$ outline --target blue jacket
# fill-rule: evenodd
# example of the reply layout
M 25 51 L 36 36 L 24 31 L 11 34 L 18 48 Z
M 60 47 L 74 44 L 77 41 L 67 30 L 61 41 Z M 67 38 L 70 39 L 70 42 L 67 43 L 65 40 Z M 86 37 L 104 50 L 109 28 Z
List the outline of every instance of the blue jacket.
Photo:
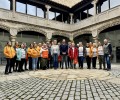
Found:
M 67 56 L 68 52 L 68 45 L 66 43 L 65 45 L 61 44 L 60 47 L 60 55 L 64 55 L 61 53 L 65 52 Z
M 17 56 L 16 60 L 21 61 L 22 51 L 21 53 L 21 48 L 17 48 L 16 51 L 16 56 Z

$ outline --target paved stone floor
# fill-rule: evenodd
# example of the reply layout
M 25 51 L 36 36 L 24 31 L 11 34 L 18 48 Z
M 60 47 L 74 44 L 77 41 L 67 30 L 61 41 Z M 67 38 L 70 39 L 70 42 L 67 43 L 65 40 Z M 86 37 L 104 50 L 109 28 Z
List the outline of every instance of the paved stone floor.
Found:
M 82 69 L 65 69 L 61 70 L 61 69 L 56 70 L 52 69 L 43 71 L 44 70 L 34 71 L 28 71 L 20 73 L 13 73 L 8 75 L 4 75 L 4 66 L 0 66 L 0 100 L 120 100 L 120 64 L 112 64 L 112 70 L 110 71 L 106 71 L 102 70 L 94 69 L 89 70 L 85 68 L 86 69 L 80 70 Z

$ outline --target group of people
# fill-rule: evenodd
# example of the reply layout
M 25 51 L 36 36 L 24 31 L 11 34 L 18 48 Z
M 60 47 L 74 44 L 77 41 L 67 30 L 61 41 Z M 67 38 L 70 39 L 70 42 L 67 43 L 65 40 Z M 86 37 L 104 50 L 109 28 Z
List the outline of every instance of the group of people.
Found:
M 13 73 L 12 72 L 12 71 L 16 71 L 21 72 L 27 70 L 34 70 L 43 69 L 43 70 L 51 68 L 57 69 L 60 67 L 62 70 L 65 66 L 66 69 L 71 68 L 77 69 L 76 68 L 76 64 L 78 64 L 79 68 L 82 69 L 83 69 L 83 65 L 85 58 L 86 60 L 88 69 L 91 69 L 91 64 L 93 69 L 96 69 L 96 62 L 98 57 L 99 65 L 99 69 L 110 70 L 111 70 L 111 64 L 110 60 L 112 52 L 112 47 L 110 43 L 109 43 L 107 39 L 104 39 L 104 43 L 103 45 L 99 42 L 98 44 L 94 43 L 91 42 L 86 44 L 86 46 L 83 46 L 82 42 L 79 42 L 76 46 L 74 42 L 68 42 L 67 44 L 65 39 L 63 39 L 61 43 L 57 43 L 57 40 L 53 40 L 52 42 L 40 43 L 36 44 L 38 43 L 35 42 L 29 45 L 29 47 L 27 47 L 26 43 L 22 43 L 21 46 L 17 41 L 13 47 L 12 46 L 10 41 L 9 41 L 4 48 L 4 54 L 6 58 L 7 62 L 5 69 L 5 74 Z M 28 61 L 29 63 L 28 67 L 27 68 Z M 106 66 L 107 63 L 107 68 Z M 12 69 L 13 67 L 13 70 Z

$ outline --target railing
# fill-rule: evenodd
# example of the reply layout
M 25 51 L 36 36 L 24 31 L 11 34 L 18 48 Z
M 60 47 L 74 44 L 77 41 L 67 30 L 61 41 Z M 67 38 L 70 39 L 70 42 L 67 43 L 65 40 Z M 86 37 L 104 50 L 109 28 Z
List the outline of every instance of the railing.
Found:
M 103 12 L 96 15 L 83 20 L 79 22 L 74 24 L 75 25 L 71 27 L 75 30 L 76 30 L 88 27 L 89 26 L 93 25 L 106 21 L 110 19 L 116 18 L 120 16 L 120 6 L 116 6 L 118 7 L 115 7 L 109 10 Z
M 71 31 L 70 26 L 69 28 L 69 24 L 66 24 L 62 22 L 55 21 L 49 20 L 42 18 L 34 16 L 24 14 L 16 12 L 13 16 L 13 12 L 9 10 L 1 9 L 0 10 L 0 17 L 1 19 L 10 20 L 18 22 L 25 23 L 29 24 L 36 25 L 44 27 L 54 28 L 55 29 L 67 31 Z
M 103 12 L 96 15 L 83 20 L 77 23 L 73 24 L 72 25 L 61 22 L 50 20 L 49 20 L 42 18 L 34 16 L 24 14 L 16 12 L 14 16 L 13 13 L 13 12 L 8 10 L 0 9 L 0 17 L 1 19 L 10 20 L 22 23 L 33 24 L 31 25 L 36 25 L 44 27 L 46 27 L 54 29 L 68 31 L 70 32 L 78 30 L 84 28 L 100 23 L 106 21 L 110 19 L 116 18 L 120 16 L 120 6 L 116 6 L 118 7 L 115 7 L 109 10 Z

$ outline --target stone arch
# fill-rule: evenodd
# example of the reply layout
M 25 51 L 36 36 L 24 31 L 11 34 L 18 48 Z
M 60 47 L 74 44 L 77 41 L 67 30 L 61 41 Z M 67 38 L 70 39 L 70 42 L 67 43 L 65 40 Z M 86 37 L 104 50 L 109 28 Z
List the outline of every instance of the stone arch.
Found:
M 19 28 L 17 32 L 26 31 L 30 31 L 37 32 L 46 36 L 47 36 L 47 33 L 41 29 L 40 28 L 30 27 L 27 27 L 23 28 Z
M 10 31 L 10 27 L 4 25 L 0 25 L 0 28 L 5 30 L 9 32 Z
M 92 34 L 92 31 L 78 31 L 80 32 L 75 32 L 77 33 L 73 34 L 73 39 L 77 37 L 78 36 L 86 34 Z
M 62 36 L 68 38 L 70 37 L 70 34 L 65 33 L 61 32 L 57 32 L 59 31 L 52 33 L 52 36 L 59 35 L 57 36 Z
M 120 19 L 116 19 L 118 20 L 107 22 L 109 23 L 104 24 L 99 28 L 98 29 L 98 34 L 99 34 L 104 30 L 111 27 L 118 25 L 120 25 Z

